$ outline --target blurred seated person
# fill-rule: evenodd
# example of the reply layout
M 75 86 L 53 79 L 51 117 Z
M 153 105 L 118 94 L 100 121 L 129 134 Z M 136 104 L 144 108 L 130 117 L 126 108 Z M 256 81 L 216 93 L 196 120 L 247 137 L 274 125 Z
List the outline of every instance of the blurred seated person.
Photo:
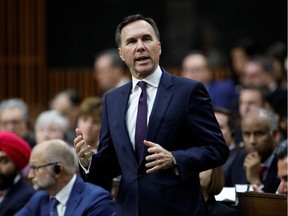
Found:
M 121 86 L 129 82 L 130 80 L 127 74 L 128 69 L 125 63 L 120 57 L 117 49 L 110 48 L 112 49 L 107 49 L 99 53 L 96 57 L 94 63 L 94 71 L 93 75 L 97 83 L 97 86 L 100 92 L 99 91 L 99 96 L 101 96 L 108 91 Z
M 17 136 L 13 133 L 8 131 L 1 131 L 0 134 L 0 216 L 11 216 L 24 206 L 28 201 L 35 191 L 34 191 L 32 187 L 21 174 L 22 169 L 28 164 L 30 156 L 31 148 L 27 142 Z
M 208 210 L 208 214 L 211 216 L 234 216 L 239 215 L 239 211 L 220 202 L 215 200 L 215 195 L 219 194 L 222 190 L 224 186 L 224 175 L 223 171 L 221 167 L 218 167 L 204 171 L 199 173 L 201 187 L 202 191 Z
M 228 110 L 224 108 L 220 107 L 216 107 L 213 109 L 216 118 L 218 122 L 224 138 L 227 146 L 229 147 L 230 151 L 229 157 L 222 167 L 224 172 L 225 179 L 228 178 L 230 168 L 234 162 L 235 158 L 237 158 L 237 156 L 239 152 L 243 147 L 242 145 L 236 145 L 234 140 L 235 132 L 235 125 L 236 125 L 235 121 L 236 121 L 232 113 Z
M 10 98 L 12 99 L 3 100 L 0 104 L 0 131 L 3 130 L 10 131 L 14 133 L 18 136 L 24 139 L 30 146 L 32 148 L 34 147 L 36 143 L 34 138 L 32 134 L 29 130 L 29 117 L 27 104 L 21 99 L 17 98 Z
M 69 89 L 62 91 L 55 95 L 55 96 L 51 101 L 50 105 L 50 109 L 52 109 L 56 110 L 66 117 L 68 120 L 68 128 L 66 136 L 66 140 L 70 145 L 72 144 L 75 137 L 75 130 L 77 122 L 77 118 L 79 110 L 79 106 L 81 102 L 81 98 L 79 94 L 74 90 Z
M 77 127 L 81 130 L 83 135 L 83 139 L 85 140 L 86 144 L 92 147 L 97 152 L 101 122 L 102 108 L 102 98 L 100 97 L 88 97 L 84 99 L 80 105 L 79 114 L 77 122 Z M 109 191 L 113 190 L 112 189 L 112 181 L 103 179 L 95 178 L 94 180 L 90 179 L 90 182 L 96 184 L 96 185 L 100 185 L 105 189 Z M 115 197 L 115 194 L 112 195 Z M 77 160 L 78 162 L 78 157 Z
M 249 37 L 244 37 L 236 40 L 235 41 L 230 51 L 231 65 L 232 77 L 236 84 L 242 84 L 242 77 L 244 64 L 247 62 L 250 57 L 257 54 L 262 52 L 262 50 L 258 43 L 251 38 Z
M 287 44 L 281 41 L 276 41 L 276 42 L 270 45 L 266 52 L 267 56 L 271 61 L 273 65 L 274 68 L 273 73 L 274 71 L 274 76 L 276 80 L 278 86 L 282 89 L 287 89 L 287 74 L 285 66 L 285 60 L 287 57 Z
M 260 85 L 264 86 L 270 90 L 271 92 L 275 91 L 278 87 L 277 81 L 275 76 L 274 75 L 274 68 L 272 63 L 267 57 L 263 56 L 255 56 L 251 58 L 244 64 L 243 71 L 242 85 Z
M 277 156 L 278 160 L 277 166 L 278 168 L 278 177 L 280 180 L 281 181 L 279 186 L 276 192 L 278 194 L 284 194 L 287 198 L 288 193 L 287 189 L 288 185 L 287 179 L 288 173 L 288 165 L 287 146 L 287 140 L 285 140 L 278 145 L 275 151 L 275 155 Z M 252 185 L 254 190 L 255 191 L 260 192 L 264 192 L 256 185 Z
M 41 190 L 34 194 L 26 205 L 20 211 L 16 213 L 16 216 L 45 215 L 51 214 L 53 209 L 53 215 L 67 215 L 65 216 L 80 215 L 103 216 L 115 215 L 115 209 L 113 201 L 110 194 L 105 190 L 98 186 L 83 182 L 83 180 L 75 174 L 74 157 L 67 143 L 61 140 L 56 139 L 37 144 L 32 151 L 30 159 L 30 168 L 29 177 L 33 184 L 34 189 Z M 56 205 L 52 205 L 53 201 Z
M 281 181 L 279 186 L 277 190 L 277 193 L 285 194 L 287 197 L 288 193 L 287 189 L 288 183 L 287 184 L 288 169 L 288 165 L 287 146 L 287 140 L 285 140 L 278 145 L 276 150 L 275 153 L 278 159 L 278 165 L 277 163 L 278 169 L 278 177 Z
M 196 52 L 191 52 L 186 55 L 183 59 L 182 64 L 181 76 L 199 81 L 203 83 L 207 89 L 209 94 L 212 101 L 212 105 L 216 107 L 222 107 L 230 109 L 233 101 L 237 100 L 238 96 L 238 92 L 236 90 L 235 85 L 232 80 L 225 80 L 217 81 L 213 80 L 213 75 L 211 70 L 209 67 L 208 62 L 206 56 L 199 52 L 195 51 Z
M 60 139 L 64 141 L 66 141 L 66 137 L 68 128 L 68 119 L 56 110 L 48 110 L 40 113 L 37 118 L 35 122 L 35 134 L 36 142 L 39 143 L 50 140 L 55 139 Z M 68 143 L 74 155 L 76 171 L 78 172 L 79 171 L 78 164 L 78 159 L 75 150 L 74 145 Z
M 221 107 L 214 107 L 214 113 L 216 118 L 218 122 L 224 138 L 227 146 L 229 147 L 230 151 L 236 147 L 234 140 L 235 130 L 236 120 L 233 115 L 228 109 Z
M 66 135 L 68 127 L 68 120 L 56 110 L 48 110 L 40 113 L 37 117 L 35 122 L 35 126 L 34 126 L 36 142 L 39 143 L 49 140 L 54 139 L 61 139 L 65 141 L 66 139 Z
M 77 126 L 82 132 L 84 141 L 96 150 L 98 146 L 99 137 L 101 121 L 102 107 L 102 98 L 98 97 L 89 97 L 84 99 L 80 105 L 79 111 L 79 115 L 77 121 Z
M 267 110 L 258 108 L 253 108 L 243 118 L 241 124 L 245 148 L 239 151 L 231 165 L 227 171 L 225 182 L 225 187 L 233 187 L 237 184 L 245 184 L 256 185 L 265 192 L 271 193 L 275 193 L 279 185 L 280 181 L 277 176 L 277 159 L 274 153 L 276 145 L 277 117 L 273 113 Z
M 238 107 L 233 110 L 237 110 L 239 111 L 240 119 L 242 119 L 251 109 L 256 108 L 260 108 L 271 109 L 267 101 L 267 95 L 269 95 L 269 91 L 266 87 L 257 85 L 244 85 L 246 86 L 241 86 L 239 94 L 239 99 L 238 104 L 234 104 Z M 236 125 L 235 136 L 235 141 L 236 145 L 238 144 L 242 145 L 243 140 L 241 127 L 240 123 Z

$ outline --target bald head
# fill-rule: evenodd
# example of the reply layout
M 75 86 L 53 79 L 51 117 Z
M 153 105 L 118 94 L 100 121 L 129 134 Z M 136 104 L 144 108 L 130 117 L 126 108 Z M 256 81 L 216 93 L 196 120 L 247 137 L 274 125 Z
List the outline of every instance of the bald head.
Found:
M 45 141 L 36 145 L 33 149 L 31 155 L 31 159 L 29 160 L 35 162 L 35 161 L 43 163 L 52 163 L 57 162 L 62 163 L 65 168 L 66 171 L 71 172 L 74 174 L 75 170 L 75 163 L 73 154 L 71 149 L 67 143 L 59 139 L 55 139 L 53 140 Z

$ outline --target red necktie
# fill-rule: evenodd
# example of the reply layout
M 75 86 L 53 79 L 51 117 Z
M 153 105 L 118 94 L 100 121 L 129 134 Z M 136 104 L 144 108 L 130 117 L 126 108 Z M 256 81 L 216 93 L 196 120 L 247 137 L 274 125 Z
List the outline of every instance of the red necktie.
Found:
M 259 176 L 262 183 L 263 183 L 264 179 L 264 173 L 266 169 L 266 168 L 262 163 L 259 168 Z

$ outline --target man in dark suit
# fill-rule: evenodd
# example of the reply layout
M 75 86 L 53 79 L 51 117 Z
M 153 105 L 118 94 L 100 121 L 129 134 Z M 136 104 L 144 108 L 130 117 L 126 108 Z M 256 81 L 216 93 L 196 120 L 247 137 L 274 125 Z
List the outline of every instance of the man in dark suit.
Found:
M 276 146 L 276 138 L 277 120 L 274 114 L 264 109 L 254 108 L 247 113 L 243 118 L 241 124 L 243 132 L 243 137 L 245 145 L 245 149 L 240 150 L 236 149 L 230 154 L 236 154 L 234 160 L 225 176 L 226 186 L 235 186 L 235 184 L 251 184 L 256 188 L 265 192 L 275 193 L 280 182 L 277 176 L 277 158 L 273 152 Z
M 118 26 L 116 32 L 116 41 L 121 59 L 126 62 L 132 75 L 132 82 L 105 94 L 100 137 L 100 143 L 98 151 L 95 155 L 85 143 L 80 130 L 76 130 L 77 135 L 74 142 L 82 169 L 83 178 L 89 181 L 106 178 L 111 178 L 121 175 L 121 180 L 116 203 L 116 211 L 118 216 L 135 215 L 149 216 L 154 215 L 182 215 L 206 215 L 207 211 L 199 183 L 199 172 L 221 165 L 225 162 L 229 154 L 229 150 L 225 143 L 220 129 L 213 112 L 210 98 L 203 84 L 193 80 L 171 75 L 159 66 L 159 57 L 161 53 L 161 46 L 159 32 L 155 23 L 151 18 L 146 18 L 140 15 L 133 15 L 125 18 Z M 145 118 L 142 130 L 139 130 L 139 118 L 142 108 L 141 103 L 147 110 L 140 116 Z M 142 131 L 146 132 L 139 143 L 138 139 Z M 145 81 L 146 87 L 141 86 Z
M 227 109 L 231 109 L 234 102 L 238 100 L 239 93 L 236 89 L 236 85 L 231 79 L 217 80 L 213 79 L 213 73 L 212 69 L 209 65 L 207 57 L 202 53 L 198 51 L 191 51 L 183 57 L 182 65 L 181 76 L 202 82 L 206 87 L 214 107 L 223 107 Z
M 35 192 L 30 184 L 21 176 L 21 171 L 28 163 L 30 156 L 31 149 L 28 143 L 13 133 L 6 131 L 2 131 L 0 134 L 0 216 L 8 216 L 12 215 L 25 205 L 34 192 Z
M 88 183 L 83 182 L 83 180 L 75 174 L 75 160 L 71 149 L 68 144 L 61 140 L 50 140 L 37 144 L 32 151 L 30 161 L 30 168 L 29 177 L 32 181 L 34 188 L 41 191 L 36 192 L 31 198 L 26 206 L 16 213 L 16 216 L 59 215 L 71 216 L 77 215 L 106 216 L 115 215 L 115 207 L 113 201 L 109 192 L 98 186 Z M 55 206 L 51 205 L 54 200 Z

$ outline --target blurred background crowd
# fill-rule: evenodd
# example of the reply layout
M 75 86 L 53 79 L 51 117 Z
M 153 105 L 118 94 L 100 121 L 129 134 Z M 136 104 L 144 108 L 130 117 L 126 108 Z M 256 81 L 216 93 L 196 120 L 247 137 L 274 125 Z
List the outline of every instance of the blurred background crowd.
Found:
M 130 74 L 126 66 L 119 57 L 114 38 L 116 24 L 124 17 L 138 12 L 155 19 L 160 30 L 162 47 L 161 66 L 174 74 L 203 82 L 209 92 L 216 116 L 231 154 L 222 171 L 212 170 L 225 178 L 218 192 L 225 186 L 233 186 L 238 183 L 249 183 L 258 191 L 276 192 L 281 180 L 277 173 L 277 159 L 271 156 L 279 144 L 287 141 L 287 2 L 282 0 L 267 1 L 259 0 L 232 1 L 182 0 L 137 1 L 125 0 L 94 1 L 90 0 L 78 1 L 34 0 L 0 0 L 0 131 L 7 130 L 24 139 L 32 148 L 38 143 L 52 139 L 63 139 L 73 148 L 76 127 L 81 128 L 85 141 L 97 149 L 98 137 L 101 125 L 102 97 L 105 93 L 128 82 L 130 78 Z M 253 180 L 253 171 L 249 162 L 249 149 L 260 141 L 267 147 L 258 152 L 259 161 L 269 167 L 273 167 L 272 177 L 268 177 L 267 169 L 264 179 L 259 182 Z M 261 131 L 270 137 L 265 140 L 251 141 L 251 134 L 256 130 Z M 246 170 L 237 174 L 231 172 L 241 169 L 245 163 Z M 27 176 L 28 170 L 21 165 L 21 172 Z M 215 195 L 205 191 L 205 199 Z M 260 108 L 257 112 L 252 113 L 253 108 Z M 266 183 L 265 178 L 275 179 Z M 268 126 L 269 130 L 260 127 Z

